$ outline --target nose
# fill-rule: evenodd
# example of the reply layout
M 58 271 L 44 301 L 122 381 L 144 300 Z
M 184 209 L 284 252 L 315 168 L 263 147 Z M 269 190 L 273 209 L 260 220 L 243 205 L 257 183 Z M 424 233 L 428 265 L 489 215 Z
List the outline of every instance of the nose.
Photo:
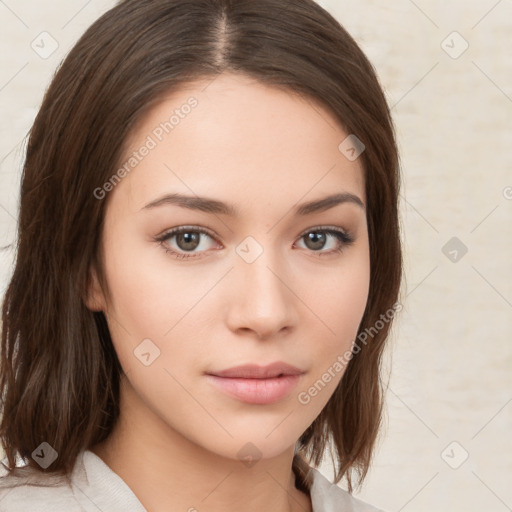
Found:
M 250 263 L 237 256 L 235 266 L 231 274 L 228 286 L 228 301 L 227 324 L 231 331 L 238 333 L 249 332 L 262 339 L 267 339 L 277 335 L 282 331 L 292 331 L 296 326 L 299 318 L 297 308 L 299 300 L 293 291 L 293 281 L 285 270 L 286 266 L 269 257 L 269 251 L 265 250 L 254 262 Z

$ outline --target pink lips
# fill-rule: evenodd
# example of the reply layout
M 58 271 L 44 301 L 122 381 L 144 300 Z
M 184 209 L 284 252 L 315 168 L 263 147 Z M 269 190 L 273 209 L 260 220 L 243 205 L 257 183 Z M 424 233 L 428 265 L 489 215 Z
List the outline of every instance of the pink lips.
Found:
M 223 392 L 246 403 L 259 404 L 270 404 L 278 401 L 288 396 L 298 382 L 303 371 L 295 367 L 282 362 L 277 362 L 267 366 L 247 365 L 235 367 L 225 370 L 212 372 L 207 374 L 209 381 Z

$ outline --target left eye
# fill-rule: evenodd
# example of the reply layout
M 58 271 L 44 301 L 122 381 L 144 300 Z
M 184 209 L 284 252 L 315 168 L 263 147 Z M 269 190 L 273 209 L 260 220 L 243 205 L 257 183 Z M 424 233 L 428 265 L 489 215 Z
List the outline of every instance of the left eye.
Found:
M 198 253 L 206 252 L 210 247 L 200 247 L 203 245 L 201 238 L 207 238 L 213 241 L 214 239 L 210 232 L 202 228 L 181 226 L 166 233 L 156 239 L 164 248 L 167 253 L 171 253 L 175 258 L 191 258 L 198 257 Z M 319 228 L 305 232 L 299 237 L 299 241 L 305 240 L 306 249 L 308 249 L 320 256 L 340 252 L 347 246 L 353 243 L 353 237 L 347 232 L 341 229 L 325 228 Z M 323 250 L 329 239 L 333 240 L 334 246 L 327 250 Z M 170 241 L 175 239 L 173 245 Z M 196 251 L 199 247 L 200 251 Z
M 316 229 L 308 232 L 301 236 L 299 240 L 305 239 L 305 245 L 314 252 L 318 252 L 320 249 L 324 249 L 326 243 L 329 238 L 334 238 L 334 247 L 333 249 L 321 252 L 324 253 L 339 252 L 346 246 L 353 242 L 353 238 L 347 232 L 336 229 Z

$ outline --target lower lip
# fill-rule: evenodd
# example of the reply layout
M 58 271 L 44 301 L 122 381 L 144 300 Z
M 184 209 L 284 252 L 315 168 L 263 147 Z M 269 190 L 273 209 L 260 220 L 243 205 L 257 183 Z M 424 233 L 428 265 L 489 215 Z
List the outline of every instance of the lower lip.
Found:
M 220 377 L 212 375 L 207 375 L 210 381 L 219 389 L 225 393 L 243 402 L 254 404 L 269 404 L 277 402 L 289 395 L 296 386 L 300 378 L 300 375 L 288 375 L 279 377 L 263 379 L 232 378 Z

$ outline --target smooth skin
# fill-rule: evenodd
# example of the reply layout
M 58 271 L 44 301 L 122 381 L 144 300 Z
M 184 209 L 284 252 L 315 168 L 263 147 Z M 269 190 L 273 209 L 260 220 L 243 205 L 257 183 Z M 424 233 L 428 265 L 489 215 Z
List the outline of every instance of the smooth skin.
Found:
M 120 418 L 109 438 L 91 449 L 125 481 L 148 511 L 191 510 L 214 512 L 311 511 L 311 498 L 295 487 L 292 463 L 296 441 L 323 409 L 341 379 L 346 365 L 304 405 L 298 400 L 299 392 L 307 392 L 354 342 L 368 297 L 370 267 L 364 180 L 361 158 L 351 161 L 337 148 L 347 134 L 329 111 L 309 98 L 263 84 L 245 75 L 225 72 L 214 79 L 192 82 L 165 97 L 136 126 L 126 144 L 126 159 L 142 146 L 155 129 L 193 96 L 199 103 L 102 199 L 108 201 L 102 237 L 104 269 L 112 300 L 101 291 L 94 268 L 86 302 L 89 309 L 105 313 L 116 352 L 125 374 L 121 380 Z M 266 365 L 277 360 L 292 364 L 303 371 L 296 388 L 282 400 L 266 405 L 245 403 L 220 391 L 208 381 L 205 373 L 247 364 Z M 166 201 L 154 207 L 144 207 L 167 194 L 207 197 L 231 205 L 237 215 L 188 208 Z M 339 193 L 353 194 L 363 203 L 348 199 L 321 211 L 295 214 L 297 206 Z M 351 233 L 353 243 L 345 243 L 318 228 L 327 227 Z M 252 465 L 242 462 L 238 453 L 245 445 L 259 461 Z M 165 240 L 156 240 L 178 226 L 189 226 L 188 235 L 171 235 Z M 139 345 L 149 338 L 149 356 L 140 357 Z M 196 228 L 206 229 L 210 234 L 195 233 Z M 254 255 L 262 253 L 251 263 L 246 255 Z

